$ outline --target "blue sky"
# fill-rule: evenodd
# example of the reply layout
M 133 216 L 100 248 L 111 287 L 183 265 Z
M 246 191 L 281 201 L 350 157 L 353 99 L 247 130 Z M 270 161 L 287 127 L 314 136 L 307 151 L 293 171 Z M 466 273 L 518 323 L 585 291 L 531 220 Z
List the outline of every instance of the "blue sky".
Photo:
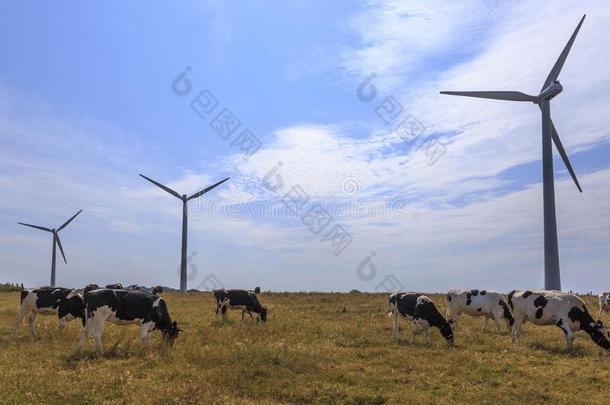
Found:
M 585 192 L 579 195 L 560 160 L 555 160 L 560 255 L 564 289 L 597 291 L 609 285 L 610 219 L 609 73 L 610 44 L 604 40 L 610 9 L 602 1 L 538 3 L 525 1 L 444 3 L 438 2 L 207 1 L 145 5 L 140 2 L 75 3 L 7 3 L 0 5 L 0 183 L 5 191 L 0 202 L 0 279 L 34 286 L 48 283 L 51 242 L 47 234 L 16 225 L 17 221 L 56 227 L 81 207 L 85 212 L 61 234 L 69 265 L 58 265 L 58 284 L 71 286 L 111 282 L 178 285 L 180 202 L 137 177 L 140 172 L 189 194 L 230 175 L 232 180 L 190 206 L 190 287 L 223 286 L 280 290 L 385 290 L 399 285 L 408 290 L 440 291 L 460 287 L 509 289 L 543 286 L 540 118 L 535 105 L 442 97 L 438 90 L 483 89 L 537 91 L 582 14 L 588 16 L 560 77 L 565 91 L 553 101 L 552 116 Z M 329 222 L 320 230 L 291 211 L 288 199 L 299 189 L 309 196 L 303 210 L 318 206 Z M 242 124 L 228 139 L 221 138 L 209 125 L 222 109 L 228 109 Z M 215 110 L 203 118 L 195 113 L 190 104 L 205 89 L 219 102 Z M 234 142 L 243 129 L 251 130 L 262 146 L 247 159 Z M 425 129 L 410 143 L 394 129 L 405 119 L 414 120 Z M 352 241 L 338 256 L 328 233 L 342 228 Z M 172 81 L 187 68 L 191 91 L 180 97 L 172 90 Z M 398 103 L 402 112 L 385 122 L 378 113 L 389 99 Z M 373 74 L 374 98 L 362 97 L 363 81 Z M 277 173 L 283 185 L 268 186 Z

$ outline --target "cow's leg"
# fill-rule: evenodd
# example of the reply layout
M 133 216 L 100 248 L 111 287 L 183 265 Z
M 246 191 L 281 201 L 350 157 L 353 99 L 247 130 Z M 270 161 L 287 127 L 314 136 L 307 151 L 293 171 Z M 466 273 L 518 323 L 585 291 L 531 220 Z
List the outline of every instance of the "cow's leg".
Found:
M 80 338 L 78 344 L 75 350 L 75 354 L 79 354 L 81 353 L 84 346 L 86 344 L 89 331 L 89 328 L 90 322 L 87 321 L 85 326 L 81 327 Z
M 453 331 L 454 330 L 455 332 L 457 325 L 457 323 L 458 315 L 453 313 L 453 311 L 448 308 L 447 307 L 446 313 L 446 317 Z
M 566 331 L 566 341 L 568 350 L 571 351 L 573 350 L 574 333 L 573 332 L 569 326 L 567 326 Z
M 499 334 L 501 331 L 501 315 L 499 311 L 495 311 L 494 314 L 494 320 L 496 325 L 497 331 Z
M 30 331 L 33 337 L 36 337 L 36 322 L 38 314 L 34 311 L 30 311 L 29 315 L 28 316 L 28 320 Z
M 399 320 L 398 313 L 395 311 L 392 312 L 393 320 L 393 324 L 392 335 L 394 339 L 398 340 L 399 338 Z
M 16 337 L 18 332 L 18 330 L 22 323 L 23 319 L 30 309 L 28 305 L 26 303 L 22 303 L 21 307 L 16 319 L 14 328 L 13 332 L 13 336 Z
M 67 323 L 66 318 L 67 317 L 62 317 L 64 318 L 60 318 L 59 321 L 58 327 L 60 331 L 62 331 L 64 330 Z
M 484 323 L 483 332 L 485 332 L 486 334 L 488 327 L 488 319 L 487 315 L 484 315 Z
M 244 321 L 244 318 L 245 310 L 242 309 L 241 312 L 241 320 Z
M 431 345 L 429 329 L 430 329 L 429 326 L 430 325 L 424 324 L 424 333 L 426 340 L 427 347 Z
M 454 331 L 457 331 L 458 329 L 459 319 L 460 313 L 457 313 L 452 316 L 453 323 L 452 321 L 451 325 Z
M 105 319 L 100 317 L 94 317 L 92 320 L 93 326 L 92 324 L 92 329 L 94 340 L 95 340 L 97 353 L 99 356 L 103 355 L 102 336 L 105 324 Z
M 155 325 L 152 322 L 148 323 L 144 323 L 140 328 L 140 339 L 142 347 L 147 347 L 150 342 L 150 332 L 154 326 Z
M 413 322 L 412 335 L 412 344 L 415 344 L 415 337 L 417 330 L 417 321 L 414 320 Z

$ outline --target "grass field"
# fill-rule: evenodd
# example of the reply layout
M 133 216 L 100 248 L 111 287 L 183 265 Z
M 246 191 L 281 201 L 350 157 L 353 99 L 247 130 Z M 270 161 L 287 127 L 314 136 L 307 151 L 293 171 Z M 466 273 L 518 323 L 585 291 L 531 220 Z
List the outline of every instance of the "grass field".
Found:
M 228 322 L 214 322 L 212 295 L 207 293 L 164 294 L 170 313 L 186 331 L 171 350 L 162 345 L 159 332 L 154 332 L 151 347 L 140 351 L 137 326 L 121 327 L 107 324 L 104 336 L 106 355 L 102 358 L 93 358 L 94 344 L 90 342 L 81 359 L 69 359 L 77 343 L 80 324 L 73 321 L 64 333 L 58 332 L 56 317 L 39 316 L 39 340 L 33 341 L 25 323 L 16 340 L 11 335 L 19 300 L 19 293 L 0 293 L 0 401 L 4 403 L 173 403 L 355 403 L 359 404 L 433 402 L 517 403 L 545 401 L 583 403 L 607 403 L 610 378 L 610 358 L 582 332 L 578 332 L 574 352 L 566 352 L 563 334 L 557 327 L 537 327 L 527 323 L 522 345 L 513 345 L 507 332 L 482 334 L 482 319 L 464 318 L 456 335 L 456 347 L 448 347 L 436 329 L 432 331 L 432 347 L 425 347 L 422 334 L 414 347 L 407 338 L 411 328 L 402 323 L 400 343 L 392 341 L 386 294 L 335 294 L 265 293 L 260 295 L 261 302 L 270 309 L 268 323 L 241 322 L 239 311 L 230 312 Z M 444 312 L 444 296 L 432 296 Z M 597 307 L 591 296 L 585 300 L 593 313 Z

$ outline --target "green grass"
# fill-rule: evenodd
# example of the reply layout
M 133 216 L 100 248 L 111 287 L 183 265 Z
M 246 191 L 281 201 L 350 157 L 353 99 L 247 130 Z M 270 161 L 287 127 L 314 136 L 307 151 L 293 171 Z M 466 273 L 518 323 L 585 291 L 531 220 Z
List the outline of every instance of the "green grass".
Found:
M 528 401 L 545 401 L 583 403 L 607 403 L 610 378 L 609 355 L 592 343 L 586 334 L 578 331 L 574 352 L 567 353 L 562 332 L 557 328 L 525 325 L 522 345 L 513 345 L 507 332 L 482 334 L 482 319 L 463 317 L 454 347 L 448 347 L 436 329 L 432 331 L 432 347 L 425 347 L 422 335 L 415 346 L 409 343 L 410 324 L 401 323 L 401 342 L 392 341 L 386 294 L 300 294 L 294 293 L 260 294 L 260 301 L 270 309 L 268 323 L 241 322 L 239 311 L 229 312 L 229 322 L 214 322 L 212 294 L 202 293 L 164 295 L 172 316 L 186 332 L 178 338 L 173 349 L 165 347 L 156 331 L 149 349 L 140 350 L 137 326 L 119 327 L 107 323 L 104 338 L 106 356 L 95 358 L 93 341 L 89 343 L 82 357 L 69 359 L 78 341 L 79 323 L 73 321 L 63 334 L 58 331 L 55 317 L 39 316 L 39 340 L 33 341 L 24 323 L 16 340 L 11 335 L 19 300 L 19 292 L 0 294 L 0 402 L 15 403 L 173 403 L 351 403 L 360 404 L 432 402 L 518 403 Z M 433 297 L 444 313 L 444 296 Z M 597 308 L 592 297 L 586 297 L 589 308 Z

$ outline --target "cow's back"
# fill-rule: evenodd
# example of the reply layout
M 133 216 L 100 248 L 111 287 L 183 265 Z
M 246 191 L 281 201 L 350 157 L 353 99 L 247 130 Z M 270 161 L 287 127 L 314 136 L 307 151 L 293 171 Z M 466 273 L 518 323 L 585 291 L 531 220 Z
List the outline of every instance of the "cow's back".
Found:
M 576 307 L 580 309 L 587 310 L 583 300 L 572 294 L 554 290 L 516 290 L 509 300 L 512 303 L 513 315 L 529 321 L 535 324 L 544 325 L 553 324 L 559 320 L 559 318 L 569 313 L 572 308 Z

